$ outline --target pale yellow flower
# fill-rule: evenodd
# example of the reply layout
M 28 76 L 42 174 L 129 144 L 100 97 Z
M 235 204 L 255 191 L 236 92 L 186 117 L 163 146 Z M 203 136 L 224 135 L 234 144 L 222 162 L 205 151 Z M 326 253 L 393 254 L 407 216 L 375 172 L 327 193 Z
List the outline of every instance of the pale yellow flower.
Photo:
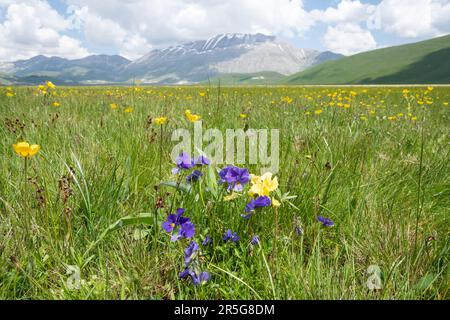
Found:
M 272 207 L 276 208 L 281 206 L 281 204 L 278 200 L 273 197 L 272 197 L 271 201 Z
M 269 196 L 269 194 L 277 189 L 279 184 L 278 183 L 277 177 L 272 178 L 273 174 L 269 172 L 268 172 L 260 176 L 251 175 L 251 181 L 252 185 L 249 191 L 249 195 L 253 197 L 257 196 L 255 195 L 262 196 Z
M 234 192 L 229 195 L 224 197 L 223 200 L 226 201 L 231 201 L 239 197 L 240 195 L 237 193 Z

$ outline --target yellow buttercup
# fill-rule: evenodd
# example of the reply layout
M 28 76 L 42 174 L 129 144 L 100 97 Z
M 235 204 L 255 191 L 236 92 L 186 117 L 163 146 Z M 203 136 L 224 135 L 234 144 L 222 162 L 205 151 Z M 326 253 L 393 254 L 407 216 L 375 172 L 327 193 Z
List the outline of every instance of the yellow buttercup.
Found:
M 21 156 L 26 158 L 31 157 L 37 154 L 40 149 L 40 146 L 36 144 L 30 145 L 29 143 L 25 142 L 18 142 L 17 144 L 13 144 L 13 147 L 16 153 Z

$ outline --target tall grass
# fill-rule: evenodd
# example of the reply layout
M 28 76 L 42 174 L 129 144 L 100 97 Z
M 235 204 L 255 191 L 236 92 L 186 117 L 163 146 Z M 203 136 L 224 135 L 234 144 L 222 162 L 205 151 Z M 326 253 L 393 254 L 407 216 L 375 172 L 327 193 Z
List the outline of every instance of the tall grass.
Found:
M 450 92 L 448 88 L 412 88 L 406 100 L 400 88 L 355 88 L 356 95 L 343 88 L 249 87 L 161 87 L 99 88 L 56 88 L 57 95 L 48 97 L 37 96 L 35 88 L 13 88 L 15 97 L 6 97 L 4 88 L 0 90 L 0 212 L 0 299 L 448 299 L 449 267 L 449 112 Z M 205 193 L 205 176 L 190 194 L 160 185 L 160 160 L 163 181 L 173 180 L 169 155 L 174 143 L 169 140 L 174 128 L 191 128 L 183 116 L 185 108 L 202 115 L 204 127 L 225 130 L 229 128 L 280 128 L 280 190 L 297 197 L 279 207 L 276 232 L 274 212 L 267 209 L 248 220 L 241 219 L 246 197 L 232 202 L 223 201 L 223 189 L 215 199 Z M 196 240 L 199 244 L 207 233 L 213 240 L 213 247 L 202 248 L 201 267 L 212 274 L 211 281 L 199 287 L 177 277 L 183 266 L 183 242 L 171 243 L 161 226 L 167 214 L 182 206 L 196 226 Z M 22 139 L 41 145 L 41 152 L 27 162 L 27 180 L 24 184 L 24 162 L 14 152 L 11 145 Z M 125 216 L 150 213 L 153 221 L 155 211 L 157 221 L 104 233 L 111 224 Z M 369 290 L 367 268 L 375 264 L 381 268 L 382 290 Z M 67 265 L 77 265 L 81 271 L 82 286 L 74 290 L 67 286 Z M 222 234 L 230 228 L 242 237 L 237 245 L 223 243 Z M 319 215 L 327 216 L 336 223 L 333 228 L 324 228 L 315 218 Z M 168 116 L 169 122 L 162 131 L 149 118 Z M 250 237 L 256 233 L 261 237 L 260 247 L 249 245 Z M 160 195 L 165 208 L 154 209 Z M 60 187 L 63 177 L 69 182 L 67 188 Z M 259 166 L 251 165 L 249 171 L 258 173 Z M 123 111 L 129 105 L 135 109 L 131 114 Z M 60 101 L 61 107 L 52 107 L 52 101 Z M 111 110 L 110 103 L 119 104 L 119 109 Z M 293 100 L 290 104 L 281 98 L 287 96 Z

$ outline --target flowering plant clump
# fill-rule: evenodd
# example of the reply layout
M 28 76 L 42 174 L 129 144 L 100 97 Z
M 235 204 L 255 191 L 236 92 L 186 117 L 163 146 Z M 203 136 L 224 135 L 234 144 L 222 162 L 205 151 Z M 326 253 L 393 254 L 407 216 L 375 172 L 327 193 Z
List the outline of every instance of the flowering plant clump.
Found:
M 231 165 L 216 170 L 207 155 L 192 157 L 186 152 L 181 152 L 175 160 L 175 167 L 170 171 L 176 177 L 176 181 L 161 182 L 162 186 L 170 187 L 175 189 L 171 205 L 178 205 L 175 214 L 169 211 L 161 223 L 162 230 L 169 235 L 172 251 L 184 244 L 183 255 L 183 263 L 177 275 L 179 279 L 186 279 L 196 286 L 207 283 L 211 278 L 211 273 L 203 269 L 203 261 L 232 252 L 237 252 L 247 247 L 252 256 L 258 248 L 264 250 L 260 236 L 262 231 L 259 224 L 248 220 L 254 215 L 262 218 L 274 219 L 274 230 L 278 230 L 277 209 L 284 202 L 296 197 L 281 194 L 278 189 L 278 178 L 269 172 L 259 176 L 250 173 L 248 169 Z M 224 216 L 221 211 L 231 208 L 244 219 L 236 219 Z M 227 209 L 220 205 L 228 203 Z M 165 205 L 156 208 L 164 210 Z M 215 211 L 208 210 L 215 206 Z M 149 219 L 146 215 L 141 219 Z M 157 221 L 157 215 L 152 220 Z

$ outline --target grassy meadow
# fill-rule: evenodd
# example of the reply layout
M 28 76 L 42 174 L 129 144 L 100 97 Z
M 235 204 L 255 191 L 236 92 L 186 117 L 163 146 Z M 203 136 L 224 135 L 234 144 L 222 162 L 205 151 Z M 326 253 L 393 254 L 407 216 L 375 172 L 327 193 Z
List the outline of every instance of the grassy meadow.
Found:
M 449 161 L 450 87 L 157 87 L 43 87 L 0 87 L 0 299 L 448 299 L 450 278 L 450 231 L 449 224 L 450 190 Z M 241 216 L 247 203 L 250 183 L 232 197 L 216 173 L 225 166 L 200 166 L 203 176 L 197 182 L 187 185 L 184 177 L 193 170 L 185 170 L 175 176 L 171 171 L 175 165 L 170 159 L 172 131 L 177 128 L 191 129 L 193 125 L 185 116 L 186 109 L 201 117 L 204 128 L 232 129 L 243 128 L 280 128 L 280 167 L 276 175 L 280 185 L 270 195 L 280 204 L 259 209 L 247 220 Z M 178 208 L 185 208 L 185 214 L 195 226 L 194 238 L 173 241 L 161 225 Z M 195 268 L 210 275 L 210 279 L 199 285 L 178 276 L 184 269 L 185 249 L 192 240 L 200 246 L 192 258 Z M 22 141 L 40 145 L 40 149 L 33 157 L 21 157 L 12 146 Z M 239 241 L 224 241 L 223 236 L 229 228 L 240 237 Z M 380 289 L 368 289 L 367 280 L 379 275 Z M 81 281 L 75 289 L 72 285 L 74 266 L 79 268 Z M 335 225 L 327 226 L 318 221 L 319 215 L 331 219 Z M 249 172 L 259 174 L 259 165 L 247 165 Z M 167 117 L 167 122 L 161 124 L 154 121 L 158 117 Z M 260 238 L 257 244 L 251 241 L 255 234 Z M 202 245 L 207 235 L 211 243 Z

